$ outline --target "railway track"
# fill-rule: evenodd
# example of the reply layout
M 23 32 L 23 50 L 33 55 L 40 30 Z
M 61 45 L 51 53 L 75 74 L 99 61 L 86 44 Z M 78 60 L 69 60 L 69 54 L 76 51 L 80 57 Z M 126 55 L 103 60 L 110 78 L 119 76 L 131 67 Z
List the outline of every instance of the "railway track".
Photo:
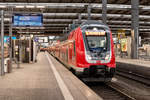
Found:
M 135 100 L 135 99 L 127 95 L 120 91 L 108 84 L 96 82 L 93 83 L 93 82 L 89 83 L 86 83 L 92 90 L 96 92 L 99 96 L 103 98 L 103 100 Z
M 124 77 L 128 79 L 136 81 L 145 85 L 150 86 L 150 78 L 145 76 L 140 75 L 132 72 L 123 71 L 119 70 L 117 70 L 116 75 L 118 75 L 122 77 Z

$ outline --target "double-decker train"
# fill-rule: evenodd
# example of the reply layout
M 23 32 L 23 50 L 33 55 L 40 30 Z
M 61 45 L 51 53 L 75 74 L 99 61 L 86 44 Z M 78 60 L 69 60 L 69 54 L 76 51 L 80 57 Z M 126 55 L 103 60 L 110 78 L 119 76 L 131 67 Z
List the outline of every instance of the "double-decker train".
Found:
M 50 47 L 48 51 L 55 57 L 68 67 L 72 72 L 83 80 L 86 81 L 110 81 L 115 73 L 116 64 L 115 63 L 115 54 L 114 54 L 112 34 L 110 30 L 106 25 L 101 23 L 97 21 L 86 21 L 76 28 L 71 31 L 68 35 L 66 39 L 67 40 L 57 42 L 56 44 Z

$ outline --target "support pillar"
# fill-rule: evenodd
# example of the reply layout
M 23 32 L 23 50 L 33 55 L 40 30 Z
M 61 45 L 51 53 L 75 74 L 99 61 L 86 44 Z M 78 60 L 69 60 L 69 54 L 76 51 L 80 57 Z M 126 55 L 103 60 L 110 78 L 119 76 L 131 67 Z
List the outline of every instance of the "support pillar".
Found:
M 105 24 L 107 24 L 107 0 L 102 0 L 102 22 Z
M 12 70 L 12 9 L 10 9 L 10 20 L 9 33 L 9 56 L 10 62 L 9 66 L 10 68 L 9 72 L 13 71 Z
M 82 17 L 80 13 L 78 15 L 78 24 L 79 24 L 83 23 L 81 21 Z
M 1 61 L 0 74 L 2 77 L 4 74 L 4 12 L 5 11 L 1 10 L 1 39 L 0 37 L 1 41 Z
M 18 68 L 20 68 L 20 64 L 22 63 L 22 43 L 21 39 L 22 35 L 21 36 L 22 30 L 23 29 L 20 29 L 19 38 L 19 44 L 18 42 L 19 46 L 19 59 L 18 66 L 19 64 Z
M 68 34 L 68 27 L 66 27 L 65 30 L 66 34 Z
M 132 17 L 131 22 L 132 20 L 131 25 L 131 34 L 132 38 L 131 51 L 131 58 L 136 59 L 138 59 L 138 54 L 139 40 L 139 0 L 131 0 L 131 4 L 132 10 L 131 8 L 132 15 L 131 13 Z
M 91 5 L 89 4 L 87 8 L 88 14 L 88 20 L 91 20 Z

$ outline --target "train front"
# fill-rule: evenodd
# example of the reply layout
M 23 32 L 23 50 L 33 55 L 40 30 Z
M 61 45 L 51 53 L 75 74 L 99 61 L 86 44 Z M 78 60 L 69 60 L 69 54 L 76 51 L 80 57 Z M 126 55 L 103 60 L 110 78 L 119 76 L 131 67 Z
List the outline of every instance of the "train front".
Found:
M 101 23 L 97 22 L 94 22 L 90 21 L 92 22 L 87 22 L 81 25 L 82 34 L 84 43 L 85 60 L 85 64 L 87 68 L 84 68 L 84 76 L 92 77 L 97 80 L 99 79 L 103 81 L 110 81 L 113 76 L 115 72 L 115 66 L 116 68 L 114 52 L 113 47 L 113 42 L 112 35 L 109 28 L 105 25 Z

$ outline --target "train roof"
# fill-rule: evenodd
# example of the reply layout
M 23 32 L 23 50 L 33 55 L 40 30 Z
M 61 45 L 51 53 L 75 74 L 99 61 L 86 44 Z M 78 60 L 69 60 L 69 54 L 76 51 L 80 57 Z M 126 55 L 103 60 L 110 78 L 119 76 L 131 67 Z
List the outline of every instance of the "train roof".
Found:
M 104 26 L 107 28 L 108 28 L 108 26 L 101 22 L 97 20 L 89 20 L 85 22 L 84 22 L 79 26 L 81 27 L 87 25 L 93 24 L 97 25 L 95 24 Z

